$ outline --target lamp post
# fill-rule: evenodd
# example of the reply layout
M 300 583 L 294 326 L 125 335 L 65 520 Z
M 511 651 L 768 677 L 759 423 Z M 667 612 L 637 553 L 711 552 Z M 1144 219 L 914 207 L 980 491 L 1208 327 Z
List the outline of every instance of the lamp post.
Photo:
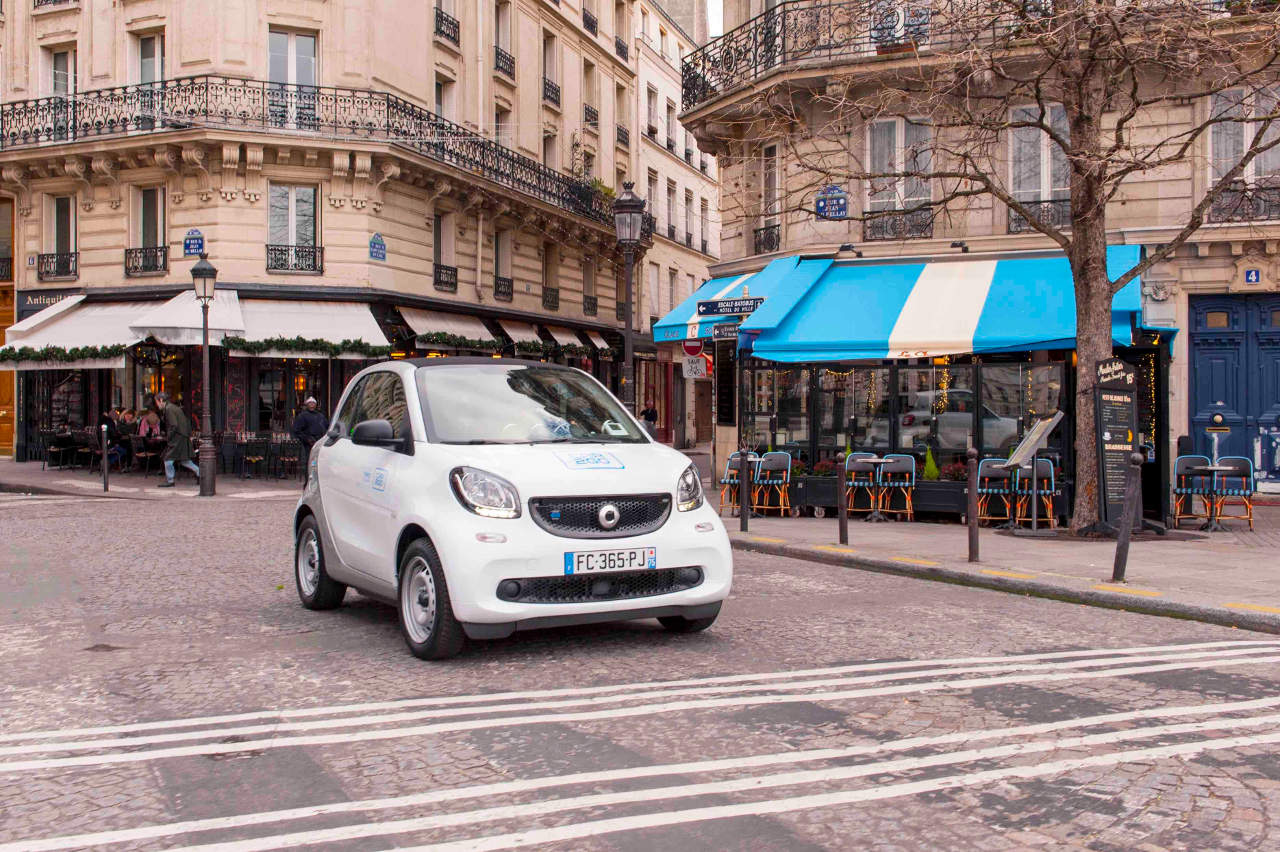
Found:
M 633 327 L 634 323 L 634 268 L 636 251 L 641 241 L 646 201 L 633 193 L 634 182 L 624 182 L 622 194 L 614 201 L 613 210 L 618 242 L 623 251 L 625 268 L 624 339 L 624 353 L 622 383 L 623 403 L 631 413 L 635 414 L 634 359 Z
M 200 479 L 200 496 L 212 496 L 216 494 L 216 471 L 212 438 L 209 351 L 209 307 L 215 296 L 217 270 L 208 260 L 207 254 L 202 253 L 191 271 L 196 298 L 200 301 L 202 310 L 202 378 L 201 429 L 199 455 Z

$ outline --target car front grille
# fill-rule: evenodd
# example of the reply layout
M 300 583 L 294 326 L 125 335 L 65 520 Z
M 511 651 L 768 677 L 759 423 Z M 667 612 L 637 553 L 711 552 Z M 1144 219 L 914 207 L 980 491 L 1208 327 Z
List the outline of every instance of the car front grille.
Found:
M 669 517 L 671 506 L 671 494 L 654 494 L 650 495 L 628 495 L 612 497 L 533 497 L 529 502 L 532 518 L 542 528 L 558 536 L 585 539 L 609 539 L 646 534 L 659 529 Z M 605 529 L 600 522 L 600 512 L 607 504 L 617 508 L 618 522 L 613 529 Z
M 579 574 L 562 576 L 506 579 L 497 585 L 497 596 L 503 600 L 522 603 L 541 604 L 580 603 L 650 597 L 682 591 L 696 587 L 703 582 L 702 569 L 694 567 L 597 574 Z

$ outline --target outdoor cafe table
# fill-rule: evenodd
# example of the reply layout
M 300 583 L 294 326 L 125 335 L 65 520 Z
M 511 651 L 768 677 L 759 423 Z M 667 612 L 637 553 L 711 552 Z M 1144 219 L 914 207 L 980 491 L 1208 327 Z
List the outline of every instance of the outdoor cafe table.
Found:
M 867 464 L 876 468 L 875 489 L 875 497 L 871 512 L 863 521 L 868 522 L 885 522 L 890 519 L 880 512 L 880 507 L 883 496 L 884 486 L 880 475 L 881 467 L 892 460 L 880 457 L 861 458 L 854 459 L 854 463 Z
M 1217 515 L 1217 493 L 1212 485 L 1209 490 L 1209 497 L 1208 520 L 1199 528 L 1203 531 L 1230 531 L 1220 521 Z M 1230 466 L 1220 465 L 1209 465 L 1190 468 L 1187 472 L 1188 475 L 1208 477 L 1211 483 L 1216 482 L 1216 473 L 1237 473 L 1238 469 Z

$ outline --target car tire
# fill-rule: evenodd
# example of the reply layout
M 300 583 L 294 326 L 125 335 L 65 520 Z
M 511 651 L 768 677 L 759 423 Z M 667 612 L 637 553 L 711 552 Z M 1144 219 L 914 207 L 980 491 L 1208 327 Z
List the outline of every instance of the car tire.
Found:
M 331 610 L 341 605 L 347 589 L 345 585 L 332 580 L 326 572 L 323 545 L 315 516 L 307 515 L 299 525 L 295 543 L 295 581 L 301 603 L 306 608 L 312 610 Z
M 438 555 L 429 541 L 423 537 L 410 544 L 400 561 L 397 608 L 401 629 L 410 651 L 419 659 L 434 660 L 449 658 L 460 652 L 465 643 L 465 635 L 462 627 L 453 614 L 448 588 Z
M 718 618 L 718 613 L 709 617 L 689 619 L 682 616 L 673 616 L 659 617 L 658 621 L 668 632 L 686 634 L 704 631 L 713 625 Z

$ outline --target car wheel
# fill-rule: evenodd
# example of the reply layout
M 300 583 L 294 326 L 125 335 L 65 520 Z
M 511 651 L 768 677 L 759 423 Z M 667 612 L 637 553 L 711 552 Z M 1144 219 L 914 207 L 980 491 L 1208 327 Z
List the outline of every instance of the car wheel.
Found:
M 682 616 L 667 616 L 658 618 L 661 625 L 668 631 L 674 633 L 694 633 L 703 631 L 712 626 L 718 617 L 718 613 L 709 617 L 689 619 Z
M 295 578 L 300 601 L 305 608 L 313 610 L 327 610 L 337 608 L 342 602 L 348 587 L 331 579 L 325 569 L 324 554 L 316 519 L 309 515 L 300 523 L 295 544 Z
M 433 546 L 425 539 L 418 539 L 407 548 L 400 562 L 399 578 L 398 607 L 401 629 L 411 652 L 420 659 L 442 659 L 454 656 L 462 649 L 466 638 L 461 625 L 454 616 L 447 585 L 439 558 Z

